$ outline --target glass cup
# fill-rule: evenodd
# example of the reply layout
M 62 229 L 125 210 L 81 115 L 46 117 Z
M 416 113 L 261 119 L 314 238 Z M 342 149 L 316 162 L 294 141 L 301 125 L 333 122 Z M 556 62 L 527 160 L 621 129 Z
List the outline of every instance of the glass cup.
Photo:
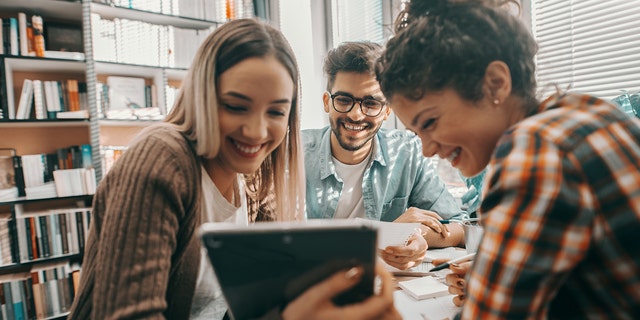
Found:
M 462 223 L 465 236 L 465 247 L 467 253 L 473 253 L 477 251 L 483 234 L 483 227 L 479 225 L 466 221 Z

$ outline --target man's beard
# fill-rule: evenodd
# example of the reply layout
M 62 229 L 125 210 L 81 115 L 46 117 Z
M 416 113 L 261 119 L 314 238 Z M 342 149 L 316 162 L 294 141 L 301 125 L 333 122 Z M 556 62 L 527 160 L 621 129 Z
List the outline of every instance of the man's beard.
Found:
M 383 125 L 380 123 L 377 127 L 373 127 L 373 124 L 369 122 L 365 122 L 367 126 L 363 131 L 367 131 L 368 133 L 365 137 L 355 140 L 347 138 L 342 134 L 344 130 L 343 123 L 349 123 L 353 124 L 353 122 L 349 122 L 341 120 L 331 120 L 331 128 L 339 144 L 344 150 L 351 151 L 355 151 L 359 150 L 365 146 L 375 135 L 379 129 Z

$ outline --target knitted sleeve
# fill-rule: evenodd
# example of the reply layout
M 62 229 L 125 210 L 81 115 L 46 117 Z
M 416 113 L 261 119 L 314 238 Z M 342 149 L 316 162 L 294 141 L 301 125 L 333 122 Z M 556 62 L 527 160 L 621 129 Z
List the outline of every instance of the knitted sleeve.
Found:
M 182 229 L 183 221 L 194 210 L 197 194 L 197 161 L 189 149 L 188 145 L 178 133 L 170 134 L 150 134 L 139 140 L 120 158 L 100 185 L 94 201 L 94 222 L 87 245 L 80 288 L 70 318 L 112 319 L 131 318 L 160 319 L 167 308 L 166 298 L 172 260 L 181 233 L 195 231 Z

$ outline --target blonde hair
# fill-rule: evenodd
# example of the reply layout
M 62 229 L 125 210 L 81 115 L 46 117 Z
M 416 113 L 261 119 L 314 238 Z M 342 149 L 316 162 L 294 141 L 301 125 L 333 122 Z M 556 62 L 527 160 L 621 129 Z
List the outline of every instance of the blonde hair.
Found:
M 172 110 L 165 121 L 174 125 L 194 143 L 198 155 L 204 158 L 211 159 L 217 157 L 221 143 L 221 138 L 219 129 L 217 81 L 222 73 L 247 58 L 273 56 L 288 70 L 295 87 L 288 124 L 288 131 L 283 141 L 265 160 L 255 174 L 245 176 L 249 201 L 260 202 L 269 197 L 273 197 L 274 206 L 271 220 L 301 220 L 304 216 L 304 174 L 300 143 L 299 104 L 300 98 L 299 71 L 293 51 L 281 32 L 265 23 L 251 19 L 239 19 L 224 24 L 207 37 L 197 52 L 178 93 Z

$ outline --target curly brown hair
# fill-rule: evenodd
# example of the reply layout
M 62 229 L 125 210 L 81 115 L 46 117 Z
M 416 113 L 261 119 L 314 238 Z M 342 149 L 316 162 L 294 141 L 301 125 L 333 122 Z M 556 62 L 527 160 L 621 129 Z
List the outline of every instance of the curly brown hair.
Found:
M 475 102 L 483 98 L 482 85 L 487 66 L 493 61 L 501 61 L 509 66 L 512 80 L 512 93 L 522 99 L 526 108 L 533 108 L 537 105 L 535 95 L 536 88 L 534 56 L 537 51 L 537 45 L 527 28 L 520 21 L 501 6 L 512 1 L 498 0 L 413 0 L 400 14 L 396 22 L 396 35 L 388 41 L 385 51 L 376 66 L 376 74 L 384 95 L 391 100 L 396 93 L 413 100 L 418 100 L 430 92 L 438 92 L 447 88 L 455 90 L 462 98 Z

